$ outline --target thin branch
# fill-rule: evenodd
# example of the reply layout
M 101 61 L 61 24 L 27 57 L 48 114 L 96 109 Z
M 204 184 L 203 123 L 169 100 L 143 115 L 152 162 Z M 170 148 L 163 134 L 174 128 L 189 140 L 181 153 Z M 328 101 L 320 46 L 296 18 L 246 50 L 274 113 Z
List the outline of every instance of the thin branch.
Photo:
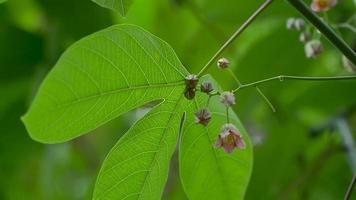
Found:
M 222 46 L 213 56 L 200 71 L 198 74 L 198 78 L 199 77 L 205 72 L 206 72 L 211 65 L 222 53 L 243 31 L 254 21 L 259 14 L 273 2 L 273 0 L 267 0 L 248 18 L 236 31 Z
M 296 9 L 315 26 L 332 44 L 348 58 L 352 63 L 356 65 L 356 53 L 331 27 L 316 14 L 306 5 L 304 1 L 300 0 L 286 0 Z
M 356 181 L 356 174 L 354 174 L 352 179 L 346 192 L 344 198 L 344 200 L 349 200 L 353 191 Z
M 257 91 L 260 95 L 270 108 L 271 108 L 272 112 L 276 112 L 276 110 L 272 103 L 270 101 L 259 88 L 260 87 L 255 86 L 257 87 L 255 87 Z
M 327 77 L 309 77 L 297 76 L 279 75 L 281 76 L 277 76 L 269 78 L 254 82 L 246 84 L 243 84 L 238 87 L 234 90 L 231 92 L 236 93 L 238 90 L 250 87 L 255 87 L 262 84 L 273 81 L 278 80 L 282 82 L 282 81 L 289 80 L 295 80 L 314 81 L 325 81 L 344 80 L 348 80 L 355 79 L 356 81 L 356 75 L 350 76 L 345 76 Z

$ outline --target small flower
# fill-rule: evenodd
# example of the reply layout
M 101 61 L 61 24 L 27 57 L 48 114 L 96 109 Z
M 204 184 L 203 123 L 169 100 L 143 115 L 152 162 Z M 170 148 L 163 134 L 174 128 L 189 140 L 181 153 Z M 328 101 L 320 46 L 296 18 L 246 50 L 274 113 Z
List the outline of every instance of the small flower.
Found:
M 187 87 L 190 88 L 195 88 L 198 82 L 198 78 L 197 76 L 193 74 L 188 74 L 190 75 L 186 76 L 185 81 Z
M 305 28 L 305 23 L 303 19 L 298 18 L 298 19 L 295 20 L 295 26 L 296 30 L 300 31 L 301 30 Z
M 209 94 L 213 91 L 213 87 L 211 83 L 212 82 L 205 81 L 203 83 L 202 81 L 201 88 L 201 92 L 203 92 L 207 94 Z
M 288 30 L 292 30 L 295 29 L 295 18 L 288 18 L 286 23 L 286 27 Z
M 215 147 L 218 148 L 223 147 L 226 153 L 231 153 L 234 149 L 235 148 L 241 149 L 245 149 L 245 145 L 246 146 L 241 134 L 237 128 L 232 124 L 224 124 L 222 128 L 219 135 L 217 140 L 215 144 Z
M 223 92 L 220 96 L 220 102 L 222 102 L 225 106 L 229 107 L 235 104 L 235 97 L 233 93 L 229 92 L 225 91 L 227 92 Z
M 230 63 L 228 59 L 225 58 L 221 58 L 217 61 L 217 65 L 220 69 L 224 69 L 228 68 Z
M 337 4 L 337 0 L 313 0 L 311 4 L 311 9 L 316 12 L 322 12 L 327 11 L 333 7 Z
M 185 82 L 186 86 L 184 94 L 187 99 L 189 99 L 189 100 L 194 98 L 195 96 L 196 85 L 198 84 L 198 77 L 196 75 L 192 74 L 191 74 L 187 76 L 186 75 Z
M 310 41 L 311 37 L 310 33 L 306 31 L 305 31 L 301 33 L 299 37 L 299 41 L 303 43 L 305 43 L 309 41 Z
M 342 63 L 344 67 L 348 72 L 355 73 L 356 71 L 356 66 L 348 59 L 344 56 L 342 56 Z
M 195 123 L 197 123 L 201 124 L 205 126 L 207 126 L 207 125 L 209 122 L 211 118 L 211 113 L 207 110 L 209 109 L 203 108 L 205 109 L 201 109 L 195 113 Z
M 297 30 L 299 31 L 304 29 L 305 27 L 305 23 L 303 19 L 299 18 L 288 18 L 286 25 L 287 29 L 292 30 Z
M 312 40 L 308 42 L 305 45 L 304 50 L 305 48 L 305 53 L 307 58 L 315 58 L 322 53 L 323 50 L 322 45 L 320 41 L 321 40 Z

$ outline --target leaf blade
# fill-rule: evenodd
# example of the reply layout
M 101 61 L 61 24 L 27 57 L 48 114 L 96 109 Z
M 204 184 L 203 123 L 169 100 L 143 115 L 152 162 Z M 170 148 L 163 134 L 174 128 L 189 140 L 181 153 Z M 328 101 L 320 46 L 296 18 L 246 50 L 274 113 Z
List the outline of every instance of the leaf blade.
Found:
M 121 16 L 125 16 L 129 8 L 133 2 L 133 0 L 93 0 L 94 2 L 103 7 L 106 8 L 113 10 L 120 13 Z
M 204 107 L 208 98 L 200 93 L 197 98 L 197 104 L 193 104 L 188 108 L 190 115 L 187 116 L 187 122 L 184 128 L 180 145 L 179 162 L 180 160 L 180 174 L 184 189 L 189 198 L 193 200 L 198 199 L 243 199 L 250 177 L 252 169 L 252 145 L 246 132 L 238 118 L 234 112 L 230 112 L 230 120 L 241 132 L 246 143 L 246 149 L 242 150 L 236 150 L 230 154 L 225 153 L 222 149 L 216 149 L 214 145 L 219 133 L 221 126 L 226 122 L 225 107 L 219 101 L 217 96 L 211 98 L 209 109 L 212 114 L 212 119 L 207 127 L 195 124 L 193 114 L 197 109 L 197 105 Z M 207 78 L 212 82 L 214 82 L 211 78 Z
M 167 179 L 170 159 L 175 149 L 179 132 L 179 127 L 183 109 L 187 101 L 182 94 L 184 88 L 180 88 L 177 92 L 172 92 L 171 98 L 167 98 L 162 104 L 155 107 L 143 118 L 134 125 L 119 141 L 113 148 L 105 160 L 98 177 L 95 188 L 93 198 L 97 200 L 102 199 L 124 199 L 128 198 L 141 199 L 160 199 L 162 194 L 165 183 Z
M 168 44 L 140 28 L 132 25 L 115 25 L 84 38 L 73 45 L 65 52 L 43 82 L 28 113 L 22 118 L 31 137 L 38 141 L 49 143 L 61 142 L 69 140 L 85 133 L 130 110 L 152 101 L 162 99 L 175 87 L 180 87 L 184 84 L 183 77 L 188 73 L 182 65 L 172 49 Z

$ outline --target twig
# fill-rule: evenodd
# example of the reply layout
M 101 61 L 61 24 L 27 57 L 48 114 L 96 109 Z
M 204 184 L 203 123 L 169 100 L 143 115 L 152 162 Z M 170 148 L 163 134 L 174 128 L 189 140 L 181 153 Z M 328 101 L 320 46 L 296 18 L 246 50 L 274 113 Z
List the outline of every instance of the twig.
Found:
M 276 110 L 272 103 L 270 101 L 259 88 L 260 87 L 255 86 L 257 87 L 255 87 L 257 91 L 260 95 L 270 108 L 271 108 L 272 112 L 276 112 Z
M 248 18 L 236 31 L 222 46 L 212 57 L 200 71 L 198 74 L 198 78 L 199 77 L 204 74 L 203 73 L 207 71 L 210 66 L 222 53 L 243 31 L 254 21 L 259 14 L 273 2 L 273 0 L 267 0 Z
M 356 174 L 354 174 L 347 190 L 344 197 L 344 200 L 349 200 L 353 191 L 354 185 L 355 187 L 356 179 Z
M 283 75 L 279 75 L 281 76 L 277 76 L 269 78 L 254 82 L 246 84 L 243 84 L 239 86 L 234 90 L 233 89 L 233 93 L 236 93 L 238 90 L 250 87 L 254 87 L 265 83 L 277 80 L 282 81 L 280 82 L 287 80 L 295 80 L 314 81 L 325 81 L 344 80 L 348 80 L 355 79 L 356 81 L 356 75 L 350 76 L 344 76 L 326 77 L 311 77 L 295 76 Z

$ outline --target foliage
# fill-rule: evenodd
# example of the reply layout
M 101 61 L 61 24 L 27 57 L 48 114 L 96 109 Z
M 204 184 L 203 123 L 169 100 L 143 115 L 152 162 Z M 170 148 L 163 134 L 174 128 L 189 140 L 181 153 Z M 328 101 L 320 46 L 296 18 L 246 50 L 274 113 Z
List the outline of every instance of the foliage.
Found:
M 227 0 L 217 2 L 205 1 L 135 1 L 125 18 L 110 13 L 87 0 L 53 2 L 26 0 L 12 0 L 0 6 L 0 88 L 3 95 L 0 101 L 1 120 L 0 151 L 0 177 L 8 182 L 0 184 L 0 199 L 7 199 L 50 199 L 106 199 L 121 198 L 164 199 L 235 199 L 244 197 L 248 199 L 272 199 L 282 198 L 291 199 L 341 199 L 352 174 L 345 153 L 340 150 L 340 138 L 338 129 L 318 129 L 343 113 L 351 128 L 355 128 L 354 106 L 356 97 L 352 90 L 355 86 L 354 82 L 303 83 L 299 82 L 270 83 L 260 87 L 278 111 L 273 115 L 254 88 L 239 91 L 236 95 L 237 103 L 233 108 L 244 123 L 246 130 L 235 113 L 231 112 L 230 120 L 239 128 L 247 142 L 247 149 L 228 154 L 213 147 L 221 127 L 225 122 L 225 107 L 218 102 L 218 96 L 213 96 L 208 107 L 213 115 L 208 127 L 195 124 L 193 112 L 206 105 L 208 96 L 197 91 L 196 101 L 188 101 L 182 95 L 184 88 L 184 78 L 189 72 L 197 73 L 228 35 L 252 13 L 259 2 L 239 2 Z M 271 8 L 261 15 L 223 56 L 231 59 L 231 69 L 242 82 L 246 83 L 281 74 L 315 76 L 331 76 L 348 74 L 340 65 L 340 54 L 322 39 L 325 47 L 324 53 L 314 60 L 306 60 L 296 33 L 285 30 L 285 20 L 289 17 L 300 17 L 293 8 L 283 1 L 276 1 Z M 219 91 L 235 89 L 237 85 L 227 71 L 211 68 L 210 75 L 199 79 L 212 81 Z M 353 1 L 345 1 L 329 12 L 329 19 L 346 19 L 354 12 Z M 30 110 L 23 118 L 31 137 L 39 142 L 64 144 L 44 145 L 30 140 L 19 119 L 29 105 L 32 100 Z M 167 43 L 138 27 L 130 25 L 116 25 L 103 29 L 114 22 L 119 24 L 130 23 L 143 27 L 171 44 L 178 56 Z M 351 45 L 355 38 L 351 31 L 341 30 L 341 36 Z M 123 10 L 113 1 L 117 12 L 126 15 L 127 7 Z M 252 148 L 254 148 L 254 163 L 252 166 Z M 34 99 L 34 92 L 42 82 Z

